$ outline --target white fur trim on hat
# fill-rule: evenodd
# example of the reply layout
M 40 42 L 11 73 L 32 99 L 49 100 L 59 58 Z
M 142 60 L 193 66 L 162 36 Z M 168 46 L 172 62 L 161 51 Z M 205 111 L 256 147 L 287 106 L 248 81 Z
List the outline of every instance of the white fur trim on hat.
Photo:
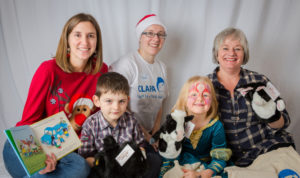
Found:
M 145 16 L 137 23 L 136 28 L 136 34 L 138 39 L 140 39 L 142 32 L 151 25 L 155 24 L 160 25 L 164 28 L 165 32 L 167 32 L 167 30 L 165 26 L 155 14 L 150 14 Z
M 93 103 L 91 99 L 87 98 L 80 98 L 77 100 L 76 101 L 73 105 L 73 110 L 76 106 L 80 105 L 79 106 L 83 105 L 87 105 L 91 110 L 93 107 Z

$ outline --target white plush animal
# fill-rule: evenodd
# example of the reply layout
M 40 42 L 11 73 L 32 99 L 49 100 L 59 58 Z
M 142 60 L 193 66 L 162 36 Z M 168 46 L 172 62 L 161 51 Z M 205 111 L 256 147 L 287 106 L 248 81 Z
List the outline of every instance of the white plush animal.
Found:
M 279 113 L 285 109 L 285 105 L 283 100 L 278 96 L 272 98 L 269 93 L 273 92 L 271 91 L 273 90 L 267 89 L 266 84 L 260 83 L 256 83 L 254 84 L 250 84 L 238 89 L 245 97 L 251 104 L 251 106 L 253 110 L 257 117 L 258 118 L 264 122 L 270 123 L 280 119 L 281 115 L 281 113 Z
M 176 110 L 170 114 L 168 114 L 165 123 L 161 126 L 160 130 L 155 133 L 150 141 L 150 143 L 154 143 L 155 141 L 159 140 L 159 147 L 158 145 L 159 154 L 163 157 L 167 159 L 174 159 L 178 157 L 181 151 L 182 147 L 182 142 L 184 138 L 184 133 L 185 133 L 184 129 L 185 123 L 193 119 L 193 116 L 186 116 L 185 112 L 180 110 Z

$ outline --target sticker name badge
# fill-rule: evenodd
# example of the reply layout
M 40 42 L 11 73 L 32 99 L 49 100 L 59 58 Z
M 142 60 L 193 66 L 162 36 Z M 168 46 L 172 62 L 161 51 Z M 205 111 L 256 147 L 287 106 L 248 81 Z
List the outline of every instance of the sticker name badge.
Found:
M 194 124 L 190 121 L 186 123 L 185 130 L 185 137 L 188 138 L 189 138 L 193 130 L 194 130 L 195 124 Z
M 119 166 L 123 166 L 127 161 L 134 153 L 135 151 L 127 144 L 123 149 L 117 156 L 115 159 L 116 159 L 116 161 L 121 165 Z
M 273 101 L 275 101 L 280 95 L 280 93 L 279 92 L 271 82 L 268 82 L 265 88 L 264 89 L 266 93 L 270 96 Z

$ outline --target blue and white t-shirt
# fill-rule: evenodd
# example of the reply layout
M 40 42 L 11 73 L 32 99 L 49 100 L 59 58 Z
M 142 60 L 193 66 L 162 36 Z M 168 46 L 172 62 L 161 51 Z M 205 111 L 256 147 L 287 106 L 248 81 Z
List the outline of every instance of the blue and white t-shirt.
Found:
M 125 76 L 129 82 L 130 88 L 130 109 L 134 112 L 136 117 L 138 121 L 147 131 L 151 131 L 153 127 L 157 114 L 162 105 L 163 100 L 167 97 L 168 93 L 166 70 L 164 63 L 159 60 L 155 59 L 154 63 L 151 64 L 144 60 L 137 51 L 124 56 L 111 65 L 109 70 L 117 72 Z

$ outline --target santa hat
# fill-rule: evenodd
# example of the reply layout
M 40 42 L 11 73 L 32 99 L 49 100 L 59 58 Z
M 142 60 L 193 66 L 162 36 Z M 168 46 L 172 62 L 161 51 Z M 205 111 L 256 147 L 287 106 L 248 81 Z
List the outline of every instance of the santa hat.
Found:
M 163 25 L 159 18 L 154 14 L 150 14 L 145 16 L 137 23 L 136 28 L 136 34 L 138 39 L 140 39 L 142 33 L 145 29 L 154 24 L 159 25 L 163 27 L 166 33 L 167 30 L 165 26 L 166 25 Z
M 78 94 L 74 95 L 71 99 L 69 103 L 69 112 L 72 113 L 74 108 L 77 106 L 86 105 L 91 109 L 92 109 L 94 105 L 93 104 L 92 98 L 89 96 L 85 94 Z

